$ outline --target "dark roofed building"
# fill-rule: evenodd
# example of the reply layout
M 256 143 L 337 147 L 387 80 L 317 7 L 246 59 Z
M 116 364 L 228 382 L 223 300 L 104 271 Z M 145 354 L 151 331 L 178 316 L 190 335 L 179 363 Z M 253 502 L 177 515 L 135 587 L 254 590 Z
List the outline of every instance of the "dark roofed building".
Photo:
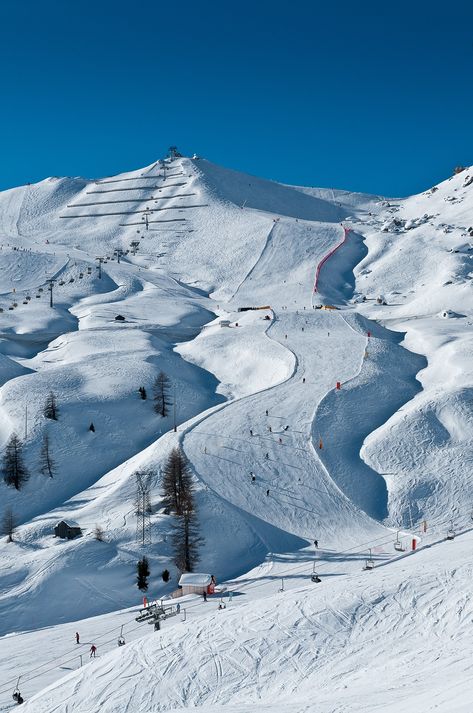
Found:
M 69 522 L 61 521 L 55 526 L 54 530 L 55 536 L 64 539 L 72 539 L 82 534 L 82 531 L 79 525 L 74 521 L 70 520 Z

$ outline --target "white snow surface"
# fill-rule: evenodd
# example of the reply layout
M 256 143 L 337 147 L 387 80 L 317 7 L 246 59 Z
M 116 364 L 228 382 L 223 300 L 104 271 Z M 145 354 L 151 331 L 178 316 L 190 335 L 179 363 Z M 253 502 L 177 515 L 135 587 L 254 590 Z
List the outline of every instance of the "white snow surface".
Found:
M 473 251 L 473 185 L 470 168 L 416 197 L 388 199 L 336 190 L 286 186 L 231 171 L 202 159 L 181 158 L 141 169 L 105 179 L 55 178 L 0 193 L 0 445 L 3 449 L 14 430 L 21 437 L 30 478 L 19 492 L 1 481 L 3 513 L 10 507 L 19 523 L 12 542 L 0 541 L 0 710 L 9 710 L 17 683 L 25 700 L 24 711 L 66 713 L 183 711 L 203 705 L 210 713 L 404 711 L 470 712 L 471 680 L 473 457 Z M 169 604 L 180 574 L 172 562 L 172 517 L 162 511 L 160 482 L 163 463 L 174 446 L 181 446 L 192 467 L 200 528 L 204 538 L 198 571 L 214 573 L 222 589 L 205 603 L 198 596 L 180 597 L 181 614 L 165 621 L 160 632 L 136 620 L 142 595 L 136 586 L 136 561 L 146 553 L 151 571 L 148 598 Z M 136 470 L 152 470 L 151 544 L 142 545 L 136 533 Z M 161 369 L 170 377 L 173 406 L 164 419 L 153 411 L 152 382 Z M 46 432 L 56 466 L 53 479 L 40 472 L 39 455 Z M 77 521 L 84 534 L 70 541 L 53 538 L 55 523 Z M 44 401 L 51 390 L 58 396 L 58 421 L 43 416 Z M 322 266 L 316 294 L 313 290 L 317 265 L 342 240 L 346 226 L 348 239 Z M 104 529 L 103 543 L 94 538 L 96 525 Z M 97 658 L 88 660 L 91 643 L 98 645 Z M 164 585 L 160 573 L 167 568 L 172 580 Z M 52 278 L 54 306 L 50 307 L 48 285 Z M 149 398 L 141 400 L 138 387 L 145 386 Z M 126 646 L 116 646 L 122 627 Z M 374 570 L 362 570 L 367 560 L 375 562 Z M 316 570 L 322 582 L 310 581 Z

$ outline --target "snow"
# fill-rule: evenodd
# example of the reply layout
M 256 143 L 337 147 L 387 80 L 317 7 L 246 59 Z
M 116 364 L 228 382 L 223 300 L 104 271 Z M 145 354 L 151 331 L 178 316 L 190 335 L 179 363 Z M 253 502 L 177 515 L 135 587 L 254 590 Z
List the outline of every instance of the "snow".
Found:
M 12 543 L 0 542 L 0 710 L 9 710 L 18 675 L 26 711 L 183 711 L 203 704 L 210 712 L 299 711 L 470 711 L 468 660 L 471 653 L 473 453 L 472 270 L 468 228 L 473 224 L 473 186 L 464 171 L 421 195 L 390 200 L 345 191 L 287 186 L 234 172 L 201 159 L 171 161 L 166 180 L 157 164 L 104 180 L 56 178 L 0 193 L 0 442 L 3 447 L 14 430 L 25 440 L 24 456 L 32 477 L 20 492 L 1 484 L 3 509 L 11 506 L 20 524 Z M 143 597 L 135 582 L 136 561 L 146 553 L 151 571 L 148 599 L 166 601 L 181 576 L 172 563 L 172 517 L 163 513 L 160 484 L 163 462 L 176 444 L 186 453 L 195 479 L 198 516 L 205 539 L 198 568 L 213 573 L 226 590 L 205 602 L 192 594 L 179 600 L 185 613 L 165 621 L 159 633 L 135 621 Z M 135 472 L 143 467 L 152 471 L 151 545 L 142 546 L 136 537 Z M 177 410 L 163 419 L 152 410 L 152 381 L 162 369 L 170 377 Z M 58 470 L 53 479 L 40 474 L 37 459 L 46 432 Z M 76 522 L 84 536 L 70 541 L 54 538 L 54 524 Z M 59 421 L 43 416 L 44 397 L 53 389 L 58 399 Z M 54 279 L 54 308 L 49 307 L 48 279 Z M 407 551 L 399 553 L 392 546 L 398 534 Z M 97 660 L 87 660 L 91 643 L 98 645 Z M 370 556 L 376 563 L 373 572 L 361 569 Z M 94 539 L 96 525 L 104 529 L 104 542 Z M 134 239 L 139 241 L 137 254 L 126 253 Z M 116 646 L 122 627 L 127 646 Z M 165 568 L 172 574 L 166 585 L 160 575 Z M 268 308 L 239 313 L 241 306 Z M 150 208 L 148 231 L 141 216 Z M 99 278 L 96 257 L 105 258 Z M 458 537 L 444 540 L 452 526 Z M 118 265 L 114 250 L 125 252 Z M 310 581 L 316 570 L 322 583 Z
M 208 586 L 211 582 L 211 575 L 207 574 L 199 573 L 183 573 L 178 582 L 179 586 Z

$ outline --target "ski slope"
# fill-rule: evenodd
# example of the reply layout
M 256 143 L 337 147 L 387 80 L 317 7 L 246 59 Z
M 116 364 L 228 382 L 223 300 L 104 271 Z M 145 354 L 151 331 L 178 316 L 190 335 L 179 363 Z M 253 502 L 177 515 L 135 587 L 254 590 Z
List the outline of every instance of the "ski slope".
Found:
M 420 196 L 395 201 L 341 191 L 285 186 L 231 171 L 202 159 L 181 158 L 101 180 L 51 179 L 0 194 L 0 439 L 4 446 L 13 430 L 25 439 L 24 456 L 32 477 L 19 493 L 3 483 L 3 508 L 11 507 L 20 523 L 13 543 L 0 542 L 1 679 L 0 710 L 7 710 L 15 676 L 21 672 L 27 711 L 182 710 L 201 704 L 214 711 L 272 710 L 375 711 L 406 709 L 467 710 L 467 677 L 456 647 L 467 644 L 472 492 L 471 369 L 473 193 L 467 170 Z M 141 595 L 133 579 L 136 562 L 145 550 L 151 566 L 150 597 L 162 597 L 175 589 L 178 573 L 172 563 L 172 520 L 160 507 L 160 472 L 168 453 L 179 443 L 189 460 L 195 479 L 199 520 L 205 537 L 200 568 L 227 582 L 235 597 L 223 612 L 212 602 L 189 601 L 187 619 L 146 637 L 146 625 L 133 624 Z M 136 538 L 135 471 L 144 467 L 153 470 L 151 545 L 142 547 Z M 153 412 L 150 387 L 160 369 L 170 377 L 177 411 L 162 419 Z M 426 640 L 429 652 L 442 645 L 444 669 L 455 686 L 456 707 L 450 709 L 440 662 L 420 654 Z M 68 542 L 53 538 L 54 524 L 63 518 L 80 522 L 84 536 Z M 88 658 L 88 648 L 73 646 L 76 629 L 99 645 L 99 658 L 77 672 L 79 653 Z M 57 470 L 52 480 L 38 471 L 39 450 L 47 431 Z M 46 420 L 41 411 L 51 389 L 58 395 L 59 421 Z M 392 546 L 399 530 L 407 552 L 414 538 L 421 551 L 400 560 Z M 319 540 L 317 568 L 323 573 L 321 586 L 309 582 L 314 562 L 313 539 Z M 127 647 L 116 651 L 116 631 L 126 624 Z M 370 552 L 380 565 L 372 572 L 360 571 Z M 452 542 L 443 542 L 451 527 L 466 533 Z M 105 543 L 93 538 L 96 524 L 105 529 Z M 163 584 L 160 573 L 169 568 L 171 583 Z M 140 400 L 138 387 L 146 386 L 148 400 Z M 54 306 L 48 305 L 52 278 Z

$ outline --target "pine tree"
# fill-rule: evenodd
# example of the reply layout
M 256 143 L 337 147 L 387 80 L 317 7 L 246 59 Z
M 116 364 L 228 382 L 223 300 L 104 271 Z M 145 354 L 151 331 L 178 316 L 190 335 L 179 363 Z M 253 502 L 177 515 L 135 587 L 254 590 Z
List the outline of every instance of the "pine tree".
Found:
M 139 386 L 139 392 L 142 400 L 146 400 L 147 399 L 147 395 L 145 387 L 141 386 L 140 388 Z
M 13 542 L 13 536 L 17 526 L 17 522 L 12 510 L 11 509 L 7 509 L 4 514 L 1 527 L 2 534 L 7 536 L 7 542 Z
M 143 591 L 147 591 L 148 587 L 148 577 L 150 576 L 149 563 L 147 558 L 144 556 L 137 562 L 137 585 L 139 589 Z
M 48 396 L 46 400 L 44 408 L 43 413 L 46 418 L 58 421 L 58 416 L 59 410 L 57 406 L 57 402 L 55 394 L 51 391 Z
M 164 466 L 162 482 L 164 500 L 164 504 L 167 510 L 176 516 L 172 538 L 174 557 L 174 562 L 180 571 L 193 571 L 199 560 L 199 548 L 203 541 L 199 534 L 199 525 L 196 510 L 194 492 L 194 485 L 190 467 L 186 457 L 179 448 L 173 448 Z
M 104 540 L 104 532 L 103 528 L 99 525 L 97 524 L 95 527 L 94 532 L 94 536 L 97 541 L 103 542 Z
M 44 433 L 40 454 L 40 472 L 43 474 L 53 478 L 56 471 L 56 466 L 51 454 L 51 449 L 49 435 L 47 432 Z
M 179 448 L 174 448 L 171 452 L 164 466 L 162 478 L 163 498 L 164 507 L 170 512 L 177 515 L 181 515 L 183 511 L 186 500 L 189 494 L 192 500 L 193 489 L 193 485 L 190 467 L 186 457 Z
M 95 427 L 92 421 L 89 426 L 89 429 L 88 430 L 92 432 L 95 432 Z
M 204 541 L 199 532 L 199 526 L 197 517 L 195 511 L 190 508 L 186 508 L 182 514 L 176 518 L 172 538 L 173 552 L 174 554 L 173 559 L 176 566 L 181 572 L 192 572 L 199 561 L 199 549 Z
M 19 491 L 22 486 L 29 478 L 29 474 L 23 460 L 22 451 L 23 444 L 16 433 L 13 433 L 10 438 L 6 446 L 2 466 L 2 470 L 5 481 L 8 485 L 12 485 Z
M 162 370 L 156 378 L 153 385 L 154 408 L 155 412 L 159 414 L 163 417 L 167 416 L 169 412 L 168 408 L 172 402 L 169 400 L 170 380 Z
M 165 583 L 167 583 L 170 579 L 170 573 L 168 569 L 164 569 L 162 573 L 162 578 Z

